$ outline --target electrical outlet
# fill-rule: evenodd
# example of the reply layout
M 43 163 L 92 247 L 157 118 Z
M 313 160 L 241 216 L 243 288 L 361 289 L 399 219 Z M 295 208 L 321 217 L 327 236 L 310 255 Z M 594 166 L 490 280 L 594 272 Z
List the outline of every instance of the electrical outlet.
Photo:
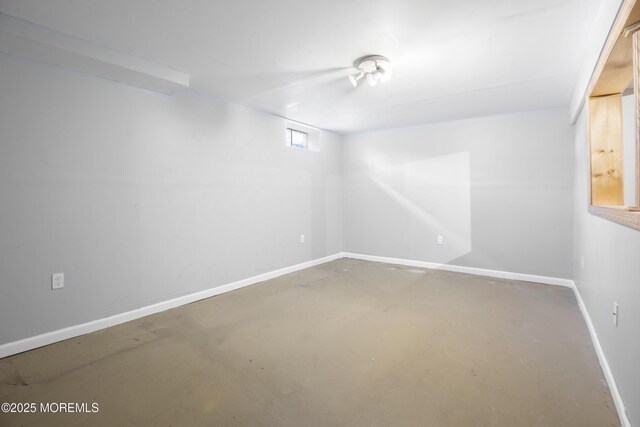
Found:
M 619 316 L 618 304 L 615 302 L 613 303 L 612 318 L 613 325 L 617 327 L 618 326 Z
M 58 289 L 60 289 L 64 287 L 64 273 L 53 273 L 51 277 L 51 286 L 53 290 Z
M 304 243 L 305 241 L 305 236 L 306 235 L 302 234 L 300 236 L 300 243 Z
M 444 243 L 444 241 L 443 236 L 439 235 L 438 237 L 437 235 L 437 244 L 439 245 L 443 245 Z
M 580 259 L 581 268 L 584 269 L 585 265 L 584 258 L 584 256 L 581 256 Z

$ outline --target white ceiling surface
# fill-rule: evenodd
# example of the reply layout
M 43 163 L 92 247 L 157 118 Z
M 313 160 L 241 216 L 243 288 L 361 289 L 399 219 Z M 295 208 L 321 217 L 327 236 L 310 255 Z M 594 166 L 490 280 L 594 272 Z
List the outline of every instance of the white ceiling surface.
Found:
M 483 115 L 568 105 L 583 56 L 589 28 L 595 17 L 601 0 L 469 0 L 449 1 L 425 0 L 253 0 L 241 1 L 183 0 L 0 0 L 0 11 L 49 28 L 189 73 L 191 77 L 191 89 L 220 97 L 321 128 L 346 133 L 448 120 Z M 363 84 L 354 90 L 346 78 L 355 59 L 368 54 L 380 54 L 390 58 L 393 66 L 392 80 L 373 88 Z

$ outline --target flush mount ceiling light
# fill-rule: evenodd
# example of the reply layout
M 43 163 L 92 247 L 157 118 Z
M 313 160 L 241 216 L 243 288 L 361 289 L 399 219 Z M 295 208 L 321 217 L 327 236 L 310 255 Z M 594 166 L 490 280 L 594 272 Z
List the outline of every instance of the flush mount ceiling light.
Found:
M 365 79 L 369 85 L 373 87 L 376 86 L 379 81 L 386 82 L 390 77 L 392 72 L 389 59 L 383 56 L 376 55 L 372 55 L 361 58 L 355 62 L 355 66 L 358 70 L 358 73 L 348 76 L 349 80 L 354 88 L 357 87 L 360 80 Z

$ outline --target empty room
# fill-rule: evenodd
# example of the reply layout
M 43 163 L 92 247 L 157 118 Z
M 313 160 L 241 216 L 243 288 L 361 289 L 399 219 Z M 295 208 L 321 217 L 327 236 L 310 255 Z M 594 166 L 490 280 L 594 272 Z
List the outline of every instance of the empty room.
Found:
M 307 0 L 0 0 L 0 426 L 219 426 L 640 427 L 640 3 L 635 0 L 329 0 L 317 3 Z

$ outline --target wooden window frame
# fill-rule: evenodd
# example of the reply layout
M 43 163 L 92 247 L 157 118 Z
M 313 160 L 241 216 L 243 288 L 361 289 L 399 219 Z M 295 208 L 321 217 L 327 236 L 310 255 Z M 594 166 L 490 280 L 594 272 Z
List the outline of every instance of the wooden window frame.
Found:
M 592 214 L 629 227 L 640 230 L 640 164 L 640 32 L 640 5 L 636 5 L 636 0 L 624 0 L 598 61 L 589 85 L 587 93 L 587 111 L 589 116 L 591 99 L 612 95 L 621 95 L 629 83 L 629 74 L 631 70 L 636 104 L 635 137 L 636 144 L 635 163 L 636 195 L 635 206 L 608 206 L 592 205 L 592 137 L 591 117 L 589 118 L 588 181 L 588 211 Z

